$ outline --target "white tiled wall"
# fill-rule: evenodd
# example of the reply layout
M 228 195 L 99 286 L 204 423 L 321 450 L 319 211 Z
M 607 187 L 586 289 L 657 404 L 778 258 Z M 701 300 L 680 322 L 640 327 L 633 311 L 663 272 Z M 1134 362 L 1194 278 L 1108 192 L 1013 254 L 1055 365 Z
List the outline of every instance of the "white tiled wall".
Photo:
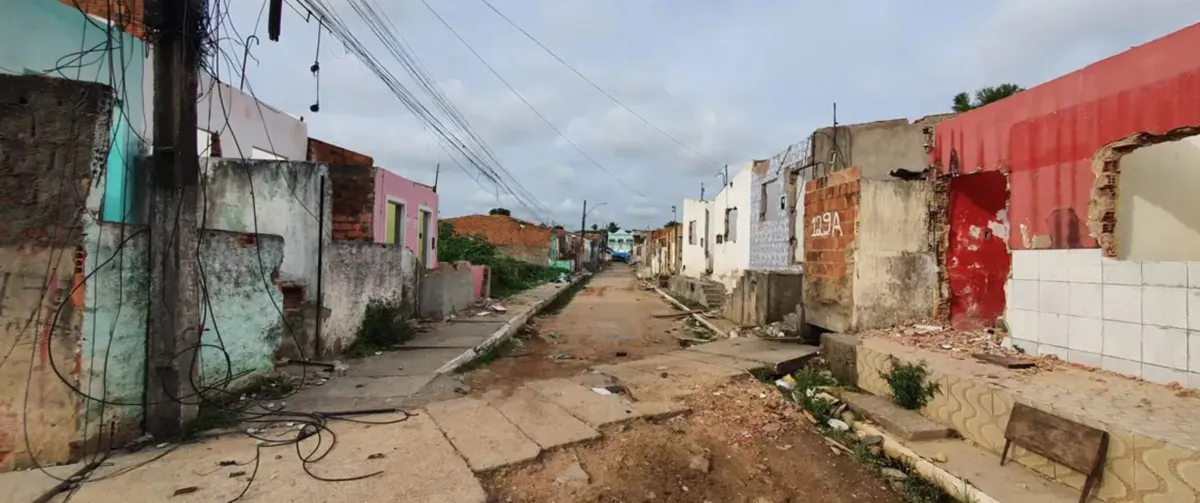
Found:
M 1102 258 L 1099 248 L 1069 250 L 1018 250 L 1012 252 L 1012 267 L 1007 287 L 1007 322 L 1013 344 L 1032 354 L 1053 354 L 1063 359 L 1163 383 L 1174 382 L 1200 389 L 1200 262 L 1136 262 Z

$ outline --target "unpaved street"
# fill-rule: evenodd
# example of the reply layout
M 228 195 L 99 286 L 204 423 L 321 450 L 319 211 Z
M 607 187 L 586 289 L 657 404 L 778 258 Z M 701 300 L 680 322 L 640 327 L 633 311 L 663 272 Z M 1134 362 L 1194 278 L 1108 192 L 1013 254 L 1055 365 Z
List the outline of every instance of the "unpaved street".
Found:
M 669 313 L 673 310 L 654 292 L 644 290 L 629 267 L 616 263 L 612 268 L 596 275 L 570 299 L 566 305 L 537 319 L 530 330 L 508 352 L 482 368 L 469 373 L 467 381 L 474 391 L 513 387 L 531 379 L 543 379 L 576 375 L 595 365 L 640 359 L 680 348 L 672 334 L 682 325 L 678 319 L 653 318 L 655 314 Z
M 671 394 L 686 389 L 684 402 L 691 413 L 671 417 L 606 426 L 600 439 L 545 452 L 538 460 L 481 474 L 483 485 L 494 502 L 636 502 L 640 501 L 782 503 L 817 502 L 899 502 L 905 500 L 875 474 L 847 455 L 833 452 L 814 427 L 803 419 L 795 405 L 784 400 L 777 391 L 746 374 L 721 379 L 701 378 L 677 373 L 675 366 L 646 366 Z M 466 376 L 474 395 L 503 395 L 524 382 L 559 377 L 601 381 L 612 365 L 638 365 L 638 360 L 671 358 L 659 355 L 680 349 L 672 333 L 685 332 L 685 323 L 677 318 L 654 318 L 673 309 L 654 292 L 644 290 L 629 268 L 617 264 L 594 277 L 564 308 L 539 318 L 535 334 L 527 331 L 524 341 L 493 361 L 474 370 Z M 658 395 L 654 384 L 617 380 L 634 398 Z

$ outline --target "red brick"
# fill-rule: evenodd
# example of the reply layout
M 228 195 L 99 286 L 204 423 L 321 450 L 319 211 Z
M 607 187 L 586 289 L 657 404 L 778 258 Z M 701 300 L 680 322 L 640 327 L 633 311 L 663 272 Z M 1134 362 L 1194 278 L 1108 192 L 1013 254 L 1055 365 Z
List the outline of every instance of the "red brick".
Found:
M 59 0 L 64 4 L 78 9 L 85 13 L 112 21 L 117 26 L 138 39 L 147 40 L 144 19 L 144 0 Z

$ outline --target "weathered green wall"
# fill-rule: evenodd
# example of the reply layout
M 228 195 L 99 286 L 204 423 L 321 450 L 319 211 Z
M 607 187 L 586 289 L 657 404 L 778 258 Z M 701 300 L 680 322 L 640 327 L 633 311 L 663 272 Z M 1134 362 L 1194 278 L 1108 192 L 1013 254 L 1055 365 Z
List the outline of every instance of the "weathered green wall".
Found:
M 85 269 L 86 273 L 82 352 L 85 377 L 80 381 L 90 396 L 114 403 L 105 405 L 97 401 L 85 400 L 86 419 L 80 426 L 86 439 L 101 431 L 108 435 L 107 425 L 115 423 L 122 432 L 138 429 L 142 410 L 147 313 L 148 305 L 148 275 L 146 267 L 147 237 L 144 227 L 98 224 L 88 217 L 86 224 L 88 231 L 84 246 L 87 254 Z
M 87 438 L 115 423 L 119 430 L 137 429 L 142 411 L 149 282 L 146 266 L 147 236 L 142 227 L 106 223 L 98 226 L 88 222 L 86 270 L 88 274 L 83 327 L 82 360 L 85 372 L 82 382 L 89 395 L 111 403 L 107 405 L 89 400 L 85 406 L 87 415 L 80 427 Z M 200 256 L 208 303 L 201 306 L 205 318 L 198 385 L 220 387 L 230 376 L 246 378 L 271 370 L 275 350 L 284 331 L 277 305 L 282 306 L 282 294 L 272 278 L 282 261 L 283 240 L 278 236 L 258 236 L 218 231 L 201 231 Z
M 289 336 L 280 313 L 283 297 L 273 278 L 283 260 L 283 240 L 280 236 L 261 235 L 256 239 L 251 235 L 218 231 L 204 231 L 200 250 L 209 306 L 201 306 L 206 321 L 202 341 L 205 346 L 201 353 L 201 381 L 206 386 L 217 386 L 226 381 L 230 373 L 235 379 L 272 370 L 275 351 L 282 337 Z M 229 356 L 229 365 L 222 353 L 221 346 Z

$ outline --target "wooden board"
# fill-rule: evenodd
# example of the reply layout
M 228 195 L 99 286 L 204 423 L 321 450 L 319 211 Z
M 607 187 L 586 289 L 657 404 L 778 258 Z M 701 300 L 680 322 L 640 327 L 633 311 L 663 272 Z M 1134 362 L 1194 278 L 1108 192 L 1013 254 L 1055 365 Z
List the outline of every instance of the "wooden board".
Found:
M 999 355 L 983 353 L 978 353 L 971 355 L 976 359 L 1006 368 L 1013 369 L 1023 369 L 1033 367 L 1034 363 L 1026 360 Z
M 1085 502 L 1102 470 L 1108 442 L 1108 432 L 1059 417 L 1023 404 L 1018 403 L 1013 406 L 1005 433 L 1006 442 L 1001 459 L 1003 465 L 1011 443 L 1087 475 L 1080 502 Z
M 657 318 L 666 318 L 687 316 L 688 315 L 701 313 L 704 311 L 698 310 L 688 310 L 690 311 L 675 312 L 671 313 L 657 314 L 651 316 Z

